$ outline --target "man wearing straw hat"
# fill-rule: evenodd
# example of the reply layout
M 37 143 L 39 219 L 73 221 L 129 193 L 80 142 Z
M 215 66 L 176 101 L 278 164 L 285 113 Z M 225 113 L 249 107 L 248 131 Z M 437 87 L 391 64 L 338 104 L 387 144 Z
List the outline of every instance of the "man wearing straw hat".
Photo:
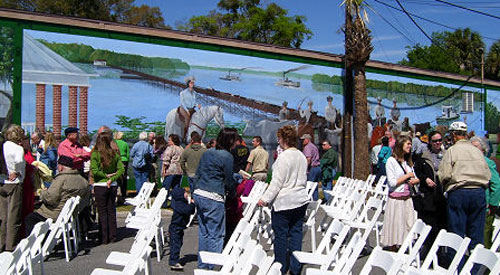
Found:
M 182 91 L 181 90 L 180 97 L 180 101 L 181 105 L 178 109 L 178 113 L 185 126 L 184 128 L 183 139 L 185 138 L 186 134 L 192 115 L 195 111 L 196 103 L 196 93 L 194 90 L 195 78 L 192 76 L 188 76 L 185 80 L 188 87 Z M 201 108 L 200 104 L 197 104 L 199 110 Z

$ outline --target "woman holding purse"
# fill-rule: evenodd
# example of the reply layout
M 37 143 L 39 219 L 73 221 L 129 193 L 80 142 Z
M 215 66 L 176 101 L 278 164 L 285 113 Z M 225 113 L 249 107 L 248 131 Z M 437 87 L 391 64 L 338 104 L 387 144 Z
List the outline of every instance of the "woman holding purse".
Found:
M 381 234 L 381 244 L 392 251 L 397 251 L 402 244 L 406 236 L 410 231 L 415 219 L 414 209 L 410 189 L 415 185 L 419 183 L 419 179 L 415 175 L 411 158 L 411 150 L 412 142 L 410 137 L 405 135 L 400 135 L 397 139 L 392 156 L 387 160 L 386 167 L 387 183 L 389 187 L 389 196 L 385 211 L 383 226 Z

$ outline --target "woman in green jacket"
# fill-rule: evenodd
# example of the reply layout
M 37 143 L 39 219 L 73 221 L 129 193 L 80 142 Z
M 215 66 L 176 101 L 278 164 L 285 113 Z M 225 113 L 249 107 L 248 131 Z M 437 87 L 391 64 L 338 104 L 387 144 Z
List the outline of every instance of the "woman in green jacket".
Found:
M 117 225 L 116 220 L 116 207 L 115 203 L 117 194 L 117 180 L 121 177 L 124 172 L 124 167 L 121 161 L 120 154 L 111 148 L 112 135 L 109 131 L 105 131 L 98 134 L 96 144 L 91 153 L 91 169 L 94 181 L 93 187 L 93 191 L 97 207 L 102 240 L 103 245 L 115 241 Z

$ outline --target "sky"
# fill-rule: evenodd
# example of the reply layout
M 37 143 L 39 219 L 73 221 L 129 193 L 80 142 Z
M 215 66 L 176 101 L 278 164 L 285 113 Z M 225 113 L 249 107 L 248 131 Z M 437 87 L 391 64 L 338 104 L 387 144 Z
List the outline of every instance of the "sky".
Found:
M 400 9 L 396 0 L 364 0 L 369 6 L 367 10 L 369 20 L 368 26 L 372 33 L 374 50 L 371 55 L 371 59 L 395 63 L 406 57 L 407 46 L 412 46 L 418 43 L 422 45 L 427 45 L 431 43 L 404 12 L 385 6 L 389 5 Z M 274 2 L 289 11 L 289 15 L 304 15 L 307 19 L 306 24 L 313 33 L 312 39 L 304 41 L 300 48 L 336 54 L 343 54 L 343 33 L 339 30 L 344 21 L 343 8 L 339 4 L 343 1 L 321 0 L 306 1 L 302 0 L 261 0 L 264 5 Z M 412 16 L 417 23 L 429 36 L 435 31 L 453 31 L 453 29 L 469 27 L 482 35 L 487 49 L 496 41 L 500 39 L 498 28 L 500 24 L 500 19 L 490 17 L 453 7 L 434 0 L 399 0 L 404 8 L 410 13 L 441 24 L 437 25 Z M 200 15 L 207 15 L 209 11 L 217 8 L 218 0 L 135 0 L 136 5 L 146 4 L 160 7 L 166 24 L 175 27 L 180 22 L 186 22 L 191 16 Z M 449 2 L 496 16 L 500 18 L 500 1 L 496 0 L 446 0 Z

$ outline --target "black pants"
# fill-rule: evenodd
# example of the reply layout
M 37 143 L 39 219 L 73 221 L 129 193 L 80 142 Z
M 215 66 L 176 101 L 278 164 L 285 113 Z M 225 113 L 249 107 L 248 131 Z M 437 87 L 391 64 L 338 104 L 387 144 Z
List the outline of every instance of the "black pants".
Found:
M 101 186 L 94 186 L 94 193 L 95 201 L 97 206 L 97 210 L 99 218 L 99 223 L 101 231 L 102 243 L 108 243 L 115 240 L 117 227 L 116 216 L 116 208 L 115 201 L 117 193 L 117 186 L 113 186 L 109 188 Z
M 170 243 L 170 250 L 169 265 L 173 266 L 179 262 L 181 249 L 183 244 L 183 240 L 185 225 L 179 224 L 171 223 L 169 227 Z
M 37 223 L 46 221 L 48 219 L 44 217 L 36 212 L 32 212 L 26 216 L 25 221 L 24 219 L 25 224 L 26 236 L 29 236 L 34 227 Z

